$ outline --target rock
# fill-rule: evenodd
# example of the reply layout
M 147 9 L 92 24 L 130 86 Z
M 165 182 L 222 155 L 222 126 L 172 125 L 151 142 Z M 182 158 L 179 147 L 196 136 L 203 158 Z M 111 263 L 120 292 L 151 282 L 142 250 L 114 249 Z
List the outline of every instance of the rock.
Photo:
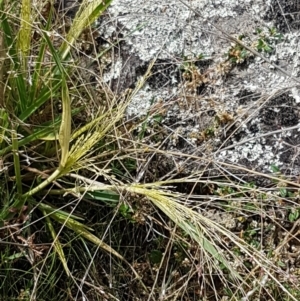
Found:
M 106 74 L 106 79 L 116 94 L 133 87 L 144 73 L 152 60 L 156 60 L 152 70 L 152 75 L 145 86 L 132 101 L 127 112 L 129 117 L 145 116 L 156 101 L 162 102 L 164 107 L 162 124 L 170 135 L 177 133 L 180 139 L 171 139 L 164 143 L 166 149 L 192 154 L 199 153 L 220 163 L 224 162 L 258 171 L 271 172 L 274 166 L 278 167 L 282 173 L 298 175 L 300 171 L 299 153 L 299 96 L 297 83 L 261 58 L 253 55 L 242 47 L 225 38 L 223 34 L 215 29 L 214 24 L 236 38 L 240 37 L 243 42 L 294 76 L 300 75 L 299 62 L 299 6 L 295 1 L 285 0 L 247 0 L 242 2 L 233 0 L 210 1 L 198 0 L 190 2 L 194 9 L 201 12 L 201 18 L 178 0 L 171 0 L 167 2 L 138 0 L 114 0 L 105 17 L 100 20 L 98 31 L 104 40 L 114 40 L 121 35 L 122 41 L 112 55 L 112 62 Z M 202 168 L 200 162 L 198 166 L 191 166 L 191 170 Z

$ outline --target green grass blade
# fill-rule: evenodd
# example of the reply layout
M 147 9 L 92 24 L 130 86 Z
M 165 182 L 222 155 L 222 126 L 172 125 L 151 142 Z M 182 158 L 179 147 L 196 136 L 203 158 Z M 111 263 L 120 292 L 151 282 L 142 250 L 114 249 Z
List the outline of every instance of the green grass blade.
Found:
M 96 245 L 105 251 L 126 263 L 131 269 L 144 288 L 147 293 L 147 288 L 141 280 L 141 278 L 132 266 L 128 263 L 126 259 L 111 247 L 96 236 L 91 233 L 90 232 L 85 225 L 78 222 L 70 218 L 65 219 L 61 219 L 61 218 L 56 216 L 55 213 L 51 215 L 51 219 L 52 218 L 69 228 L 82 237 L 88 240 Z
M 19 147 L 24 146 L 32 142 L 39 140 L 56 140 L 58 136 L 59 125 L 61 124 L 61 116 L 60 116 L 55 119 L 56 120 L 49 122 L 44 123 L 46 124 L 41 125 L 41 128 L 39 128 L 35 129 L 33 133 L 30 135 L 18 141 L 18 145 Z M 2 156 L 12 151 L 13 147 L 10 145 L 3 149 L 0 149 L 0 156 Z M 72 115 L 75 115 L 82 111 L 83 108 L 79 108 L 72 110 Z
M 60 72 L 54 74 L 59 75 L 65 74 L 65 71 L 63 66 L 61 57 L 56 50 L 53 45 L 48 35 L 47 36 L 47 32 L 43 31 L 43 36 L 46 41 L 52 56 L 56 64 L 55 68 L 56 67 L 59 71 Z
M 57 118 L 54 122 L 49 123 L 49 122 L 44 125 L 43 124 L 39 130 L 39 128 L 35 130 L 32 134 L 18 141 L 18 145 L 19 147 L 24 146 L 30 143 L 38 140 L 53 134 L 53 133 L 58 132 L 58 128 L 60 123 L 61 123 L 61 118 Z M 2 156 L 8 153 L 13 150 L 13 149 L 12 145 L 0 150 L 0 156 Z
M 29 95 L 30 103 L 30 105 L 34 103 L 35 101 L 36 96 L 38 92 L 38 88 L 41 83 L 40 77 L 42 73 L 42 68 L 41 70 L 42 63 L 44 59 L 47 42 L 47 40 L 45 39 L 40 39 L 40 43 L 39 52 L 38 56 L 35 62 L 35 66 L 32 78 L 32 84 Z M 49 15 L 46 26 L 43 31 L 44 32 L 48 32 L 52 23 L 52 6 L 49 12 Z
M 21 19 L 20 30 L 18 36 L 18 40 L 17 38 L 18 43 L 17 48 L 18 46 L 18 53 L 20 54 L 23 68 L 21 69 L 26 70 L 27 68 L 27 62 L 30 51 L 31 43 L 31 27 L 32 29 L 31 20 L 32 15 L 31 12 L 31 0 L 22 0 L 21 9 L 21 13 L 20 17 Z
M 74 220 L 81 220 L 83 221 L 84 219 L 75 215 L 57 208 L 51 205 L 51 206 L 47 204 L 43 203 L 39 203 L 33 200 L 32 199 L 32 204 L 37 205 L 38 205 L 39 209 L 46 212 L 47 214 L 51 215 L 55 213 L 55 215 L 59 218 L 64 219 L 71 218 Z M 85 227 L 88 229 L 92 230 L 91 228 Z
M 46 87 L 41 91 L 39 96 L 35 101 L 34 103 L 33 103 L 23 111 L 22 112 L 19 117 L 20 120 L 22 121 L 26 121 L 28 117 L 29 117 L 44 104 L 47 100 L 51 99 L 51 97 L 55 96 L 57 92 L 61 87 L 61 81 L 56 79 L 52 86 L 50 90 L 48 87 Z
M 47 83 L 45 83 L 44 87 L 40 93 L 39 97 L 19 116 L 20 120 L 24 121 L 30 116 L 38 109 L 48 100 L 55 95 L 62 86 L 62 77 L 65 72 L 60 58 L 46 32 L 43 31 L 43 36 L 46 43 L 50 50 L 52 56 L 56 64 L 53 71 L 49 71 L 49 79 Z
M 26 90 L 26 85 L 24 81 L 23 72 L 25 72 L 20 63 L 17 53 L 16 42 L 15 44 L 14 34 L 12 33 L 10 25 L 6 14 L 3 10 L 4 8 L 2 7 L 2 12 L 0 16 L 1 26 L 4 33 L 4 38 L 5 44 L 8 50 L 8 56 L 10 57 L 12 66 L 11 67 L 13 71 L 11 77 L 10 81 L 10 85 L 13 91 L 17 90 L 17 95 L 14 95 L 14 98 L 17 104 L 11 104 L 13 108 L 16 107 L 22 112 L 26 108 L 27 100 Z M 15 86 L 18 89 L 14 89 Z
M 6 132 L 9 126 L 8 115 L 6 111 L 6 110 L 1 108 L 0 111 L 0 146 L 4 140 L 5 140 L 6 135 Z
M 122 260 L 126 262 L 123 256 L 122 256 L 108 245 L 96 236 L 91 233 L 93 229 L 78 221 L 74 218 L 79 219 L 74 216 L 59 209 L 55 209 L 54 207 L 41 203 L 32 202 L 37 204 L 38 208 L 53 219 L 72 230 L 76 233 L 90 241 L 109 253 Z
M 17 77 L 12 80 L 12 86 L 14 81 L 15 82 L 17 87 L 19 100 L 19 101 L 16 102 L 19 104 L 19 108 L 20 112 L 23 112 L 25 110 L 26 110 L 28 104 L 27 101 L 28 100 L 27 95 L 27 89 L 24 80 L 23 74 L 19 73 L 18 73 Z
M 88 192 L 84 195 L 84 199 L 88 199 L 97 201 L 101 201 L 105 203 L 110 206 L 117 206 L 120 200 L 120 195 L 117 193 L 113 191 L 105 190 L 99 190 L 95 191 Z
M 8 22 L 7 15 L 5 11 L 4 3 L 2 1 L 1 6 L 0 15 L 1 25 L 1 29 L 2 29 L 4 33 L 5 41 L 7 47 L 11 47 L 14 43 L 14 38 L 12 34 L 10 26 Z M 14 58 L 16 56 L 16 52 L 14 48 L 8 48 L 9 54 L 9 55 L 13 55 Z
M 22 194 L 22 188 L 21 171 L 19 154 L 19 150 L 17 134 L 15 130 L 12 130 L 12 147 L 14 162 L 14 166 L 15 176 L 17 187 L 17 191 L 19 196 L 23 195 Z
M 60 163 L 61 167 L 65 167 L 66 164 L 68 159 L 69 150 L 69 146 L 71 135 L 71 104 L 69 96 L 69 92 L 67 84 L 65 80 L 65 76 L 63 76 L 62 81 L 62 120 L 59 133 L 59 141 L 61 149 L 61 158 Z
M 45 217 L 46 221 L 48 227 L 54 242 L 53 243 L 54 248 L 55 250 L 58 255 L 61 262 L 68 277 L 69 275 L 70 277 L 70 272 L 68 267 L 65 255 L 61 244 L 56 233 L 52 223 L 49 217 L 45 211 L 46 210 L 42 210 L 43 213 Z

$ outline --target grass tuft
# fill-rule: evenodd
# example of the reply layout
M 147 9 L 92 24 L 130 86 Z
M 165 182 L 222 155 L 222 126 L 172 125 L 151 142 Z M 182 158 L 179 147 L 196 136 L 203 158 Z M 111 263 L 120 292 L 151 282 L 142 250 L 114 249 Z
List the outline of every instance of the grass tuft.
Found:
M 296 276 L 289 273 L 283 256 L 288 252 L 289 243 L 297 239 L 299 183 L 275 170 L 274 174 L 265 174 L 215 160 L 213 154 L 210 158 L 167 150 L 166 143 L 174 138 L 175 133 L 168 134 L 162 124 L 164 108 L 158 104 L 152 105 L 146 118 L 128 120 L 126 113 L 128 106 L 149 79 L 155 60 L 150 63 L 145 73 L 132 89 L 118 95 L 109 88 L 102 77 L 104 56 L 118 46 L 118 41 L 105 50 L 97 50 L 95 38 L 91 38 L 92 47 L 87 55 L 82 48 L 81 34 L 94 34 L 94 23 L 113 1 L 109 0 L 82 1 L 74 19 L 66 23 L 67 17 L 56 10 L 52 2 L 37 4 L 27 0 L 9 2 L 2 0 L 0 6 L 0 201 L 0 296 L 8 300 L 156 300 L 248 300 L 252 297 L 261 300 L 299 300 Z M 192 63 L 184 74 L 194 82 L 200 75 Z M 279 210 L 288 210 L 287 217 L 290 227 L 277 218 Z M 273 237 L 271 242 L 267 241 L 267 233 L 280 233 L 284 239 L 273 249 L 279 237 Z M 270 186 L 260 187 L 249 180 L 254 177 L 263 178 Z M 228 216 L 238 225 L 234 229 L 224 223 L 222 216 Z M 215 126 L 233 121 L 220 115 Z M 203 167 L 200 172 L 190 167 L 190 161 Z M 249 182 L 241 181 L 240 174 L 247 175 Z M 276 211 L 273 217 L 269 213 L 271 209 Z M 208 134 L 200 139 L 210 139 Z

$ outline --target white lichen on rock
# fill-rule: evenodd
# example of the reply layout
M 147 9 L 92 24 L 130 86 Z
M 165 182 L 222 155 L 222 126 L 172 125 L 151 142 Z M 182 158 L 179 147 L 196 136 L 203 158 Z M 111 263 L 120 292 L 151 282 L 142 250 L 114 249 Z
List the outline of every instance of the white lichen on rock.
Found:
M 226 75 L 228 66 L 224 63 L 226 54 L 234 45 L 211 25 L 215 24 L 233 36 L 245 35 L 252 47 L 256 47 L 258 41 L 263 35 L 259 36 L 256 30 L 261 29 L 266 36 L 276 22 L 264 16 L 272 16 L 273 0 L 247 0 L 242 2 L 233 0 L 197 0 L 188 3 L 201 13 L 201 18 L 179 1 L 175 0 L 164 2 L 157 0 L 150 1 L 136 0 L 133 5 L 131 0 L 114 0 L 109 12 L 98 31 L 107 38 L 120 31 L 124 40 L 120 46 L 120 53 L 126 53 L 128 59 L 133 56 L 141 60 L 135 65 L 147 67 L 155 57 L 160 63 L 168 61 L 176 67 L 169 75 L 162 69 L 158 69 L 151 78 L 152 84 L 146 85 L 134 98 L 128 108 L 127 113 L 130 117 L 146 115 L 154 101 L 159 99 L 169 103 L 163 122 L 174 133 L 180 133 L 177 138 L 170 143 L 170 148 L 193 152 L 199 147 L 203 152 L 206 148 L 212 151 L 215 159 L 237 164 L 245 159 L 249 164 L 248 168 L 256 168 L 269 171 L 271 166 L 288 167 L 293 149 L 286 141 L 290 139 L 298 140 L 297 133 L 288 131 L 268 137 L 259 138 L 262 134 L 297 124 L 299 113 L 295 106 L 300 102 L 299 91 L 295 86 L 288 92 L 294 100 L 283 100 L 283 104 L 262 103 L 258 96 L 268 95 L 293 85 L 290 78 L 270 65 L 260 57 L 249 58 L 244 68 L 237 66 Z M 299 32 L 286 30 L 281 41 L 276 37 L 270 37 L 272 53 L 261 52 L 261 54 L 290 73 L 296 76 L 300 73 L 299 56 Z M 193 87 L 193 82 L 184 82 L 183 76 L 194 76 L 190 74 L 185 74 L 181 68 L 186 58 L 193 59 L 201 55 L 206 57 L 208 64 L 198 75 L 197 84 Z M 115 60 L 115 64 L 106 76 L 107 82 L 123 73 L 120 62 L 125 63 L 126 59 L 123 54 L 123 60 Z M 225 122 L 219 119 L 224 112 L 233 118 Z M 243 93 L 249 94 L 248 99 L 241 104 Z M 138 81 L 138 73 L 131 70 L 133 79 Z M 198 77 L 208 73 L 201 84 Z M 162 86 L 158 82 L 169 76 Z M 294 170 L 300 171 L 300 166 L 293 165 Z M 197 90 L 206 89 L 204 95 Z M 228 150 L 228 144 L 233 145 Z M 284 101 L 288 101 L 285 106 Z M 160 78 L 156 75 L 161 74 Z

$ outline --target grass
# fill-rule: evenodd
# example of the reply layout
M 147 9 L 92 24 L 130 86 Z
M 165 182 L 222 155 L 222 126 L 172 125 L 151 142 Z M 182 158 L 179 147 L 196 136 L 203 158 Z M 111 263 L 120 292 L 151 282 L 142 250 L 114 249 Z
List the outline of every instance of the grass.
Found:
M 133 90 L 121 95 L 115 95 L 91 67 L 99 68 L 100 57 L 95 48 L 90 55 L 83 54 L 79 41 L 82 31 L 92 34 L 94 21 L 104 13 L 111 1 L 83 1 L 72 23 L 68 25 L 57 15 L 53 6 L 35 6 L 28 0 L 23 0 L 21 4 L 1 0 L 0 71 L 0 130 L 0 189 L 1 197 L 0 220 L 0 295 L 3 300 L 76 300 L 82 298 L 89 300 L 156 300 L 248 300 L 251 296 L 263 300 L 299 300 L 296 277 L 288 272 L 285 262 L 281 262 L 281 252 L 290 240 L 296 239 L 296 227 L 288 231 L 277 218 L 269 215 L 270 208 L 283 209 L 288 205 L 290 222 L 296 225 L 298 220 L 297 207 L 299 184 L 279 173 L 265 174 L 198 156 L 163 149 L 162 144 L 170 137 L 163 134 L 160 125 L 162 110 L 159 106 L 144 119 L 131 124 L 124 119 L 127 106 L 150 76 L 152 64 Z M 216 209 L 221 212 L 226 212 L 241 225 L 238 234 L 206 214 L 207 209 Z M 249 177 L 261 177 L 272 183 L 268 188 L 241 182 L 233 171 L 247 173 Z M 150 172 L 153 157 L 163 162 L 184 160 L 185 164 L 163 172 L 158 169 Z M 287 238 L 277 245 L 274 253 L 274 242 L 268 242 L 266 236 L 273 226 Z M 190 161 L 203 163 L 207 168 L 197 172 L 183 172 Z M 223 176 L 209 177 L 206 171 L 213 164 L 218 171 L 227 171 Z M 148 123 L 152 116 L 155 124 L 153 133 Z M 195 69 L 190 70 L 196 76 Z

